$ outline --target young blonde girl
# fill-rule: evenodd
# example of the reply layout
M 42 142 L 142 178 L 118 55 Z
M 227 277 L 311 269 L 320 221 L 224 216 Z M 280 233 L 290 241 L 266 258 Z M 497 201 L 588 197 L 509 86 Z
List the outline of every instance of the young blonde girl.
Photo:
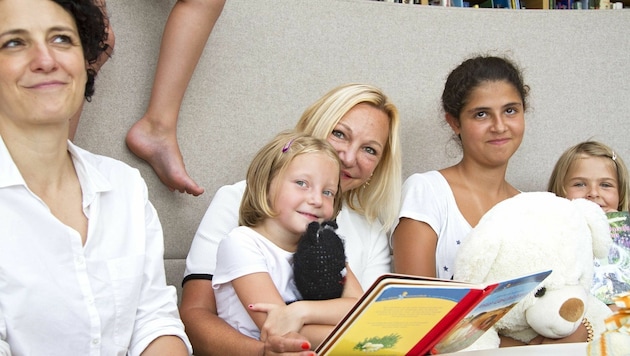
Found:
M 239 211 L 239 226 L 219 243 L 216 272 L 212 281 L 215 292 L 219 316 L 241 332 L 251 337 L 264 339 L 267 334 L 283 334 L 289 332 L 299 332 L 308 338 L 312 345 L 318 345 L 321 341 L 363 293 L 359 283 L 347 264 L 344 288 L 341 298 L 322 301 L 302 301 L 296 287 L 293 272 L 293 256 L 301 236 L 310 222 L 335 219 L 342 205 L 339 170 L 340 162 L 336 152 L 328 142 L 301 133 L 285 132 L 277 136 L 257 153 L 248 170 L 246 188 Z M 292 320 L 276 320 L 275 315 L 293 315 Z M 255 311 L 254 304 L 263 305 L 268 312 Z M 291 308 L 291 312 L 275 313 L 276 309 Z
M 562 154 L 554 168 L 548 184 L 548 190 L 559 196 L 571 199 L 583 198 L 596 202 L 605 212 L 628 211 L 629 174 L 625 164 L 620 156 L 608 146 L 602 143 L 594 141 L 585 141 L 571 147 Z M 595 272 L 591 292 L 602 301 L 610 305 L 612 309 L 616 309 L 612 300 L 612 296 L 618 293 L 630 290 L 630 239 L 626 236 L 619 235 L 614 241 L 607 259 L 595 261 Z
M 600 205 L 605 212 L 618 211 L 628 211 L 628 204 L 629 184 L 628 171 L 624 162 L 618 154 L 605 144 L 595 141 L 584 141 L 566 150 L 560 157 L 555 165 L 548 184 L 548 191 L 552 192 L 559 196 L 571 199 L 586 198 Z

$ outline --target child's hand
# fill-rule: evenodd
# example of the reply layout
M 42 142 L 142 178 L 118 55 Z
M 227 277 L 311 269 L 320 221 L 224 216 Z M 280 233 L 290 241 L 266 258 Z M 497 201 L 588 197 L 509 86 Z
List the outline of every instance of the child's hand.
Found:
M 283 335 L 290 332 L 300 332 L 304 324 L 303 319 L 298 311 L 300 309 L 292 307 L 296 302 L 287 306 L 267 303 L 256 303 L 249 306 L 250 310 L 258 312 L 263 312 L 267 313 L 267 317 L 261 329 L 261 341 L 265 341 L 269 336 L 276 335 Z

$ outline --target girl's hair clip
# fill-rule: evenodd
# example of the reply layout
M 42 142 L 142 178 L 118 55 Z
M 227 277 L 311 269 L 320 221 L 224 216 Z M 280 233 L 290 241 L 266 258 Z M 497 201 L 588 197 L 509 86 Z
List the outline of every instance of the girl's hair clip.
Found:
M 282 149 L 282 153 L 286 153 L 289 149 L 293 141 L 293 139 L 292 139 L 284 145 Z
M 617 156 L 615 152 L 613 151 L 612 150 L 612 155 L 611 159 L 614 161 L 616 161 Z

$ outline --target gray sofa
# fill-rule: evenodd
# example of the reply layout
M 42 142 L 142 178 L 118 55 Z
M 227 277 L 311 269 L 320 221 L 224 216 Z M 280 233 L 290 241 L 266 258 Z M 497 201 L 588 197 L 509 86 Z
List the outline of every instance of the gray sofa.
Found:
M 86 149 L 123 160 L 141 171 L 149 187 L 150 197 L 158 211 L 164 228 L 167 282 L 180 288 L 186 255 L 196 229 L 217 187 L 243 179 L 252 154 L 278 131 L 292 127 L 306 106 L 333 87 L 345 82 L 367 82 L 380 87 L 396 102 L 402 116 L 403 175 L 444 167 L 457 161 L 459 155 L 439 112 L 439 99 L 446 74 L 464 58 L 475 53 L 506 54 L 520 64 L 531 90 L 525 140 L 509 166 L 509 180 L 524 191 L 544 189 L 554 161 L 566 147 L 591 137 L 608 143 L 630 162 L 630 64 L 630 10 L 514 10 L 449 8 L 357 0 L 228 0 L 190 84 L 181 113 L 178 134 L 189 173 L 207 190 L 200 198 L 166 190 L 148 165 L 128 152 L 123 139 L 129 127 L 143 114 L 148 102 L 163 27 L 174 0 L 108 0 L 108 5 L 117 40 L 114 57 L 104 66 L 97 80 L 97 90 L 92 103 L 87 104 L 75 141 Z

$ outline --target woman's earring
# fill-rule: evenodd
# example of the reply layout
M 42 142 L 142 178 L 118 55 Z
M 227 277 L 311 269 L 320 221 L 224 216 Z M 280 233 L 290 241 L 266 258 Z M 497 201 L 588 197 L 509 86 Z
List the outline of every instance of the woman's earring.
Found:
M 373 173 L 370 176 L 363 185 L 362 188 L 364 189 L 368 186 L 370 185 L 370 181 L 372 177 Z

